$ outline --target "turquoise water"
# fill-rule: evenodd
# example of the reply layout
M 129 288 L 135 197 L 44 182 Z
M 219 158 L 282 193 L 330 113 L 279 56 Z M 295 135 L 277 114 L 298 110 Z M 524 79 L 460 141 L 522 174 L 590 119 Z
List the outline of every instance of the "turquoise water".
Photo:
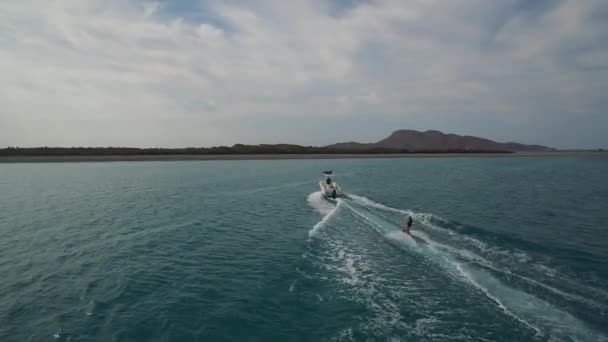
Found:
M 608 331 L 608 232 L 608 158 L 481 158 L 156 162 L 2 164 L 0 172 L 0 341 L 367 341 L 522 340 L 607 341 Z M 321 170 L 336 169 L 336 178 L 350 197 L 333 202 L 325 201 L 317 191 Z M 415 219 L 412 238 L 398 231 L 410 213 Z

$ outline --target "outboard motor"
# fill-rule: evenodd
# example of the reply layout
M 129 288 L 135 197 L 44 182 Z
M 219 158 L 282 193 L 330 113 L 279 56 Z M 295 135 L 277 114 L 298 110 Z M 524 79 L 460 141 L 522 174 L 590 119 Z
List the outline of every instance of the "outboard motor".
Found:
M 334 199 L 336 198 L 337 194 L 336 190 L 335 188 L 332 192 L 331 198 L 332 197 Z

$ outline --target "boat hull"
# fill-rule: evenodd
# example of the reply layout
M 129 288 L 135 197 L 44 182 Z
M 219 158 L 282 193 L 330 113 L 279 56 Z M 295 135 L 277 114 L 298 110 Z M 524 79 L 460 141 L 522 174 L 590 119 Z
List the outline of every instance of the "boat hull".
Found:
M 328 184 L 324 181 L 320 181 L 319 184 L 321 192 L 325 198 L 335 199 L 336 198 L 340 197 L 344 197 L 344 195 L 339 185 L 334 182 L 330 184 Z

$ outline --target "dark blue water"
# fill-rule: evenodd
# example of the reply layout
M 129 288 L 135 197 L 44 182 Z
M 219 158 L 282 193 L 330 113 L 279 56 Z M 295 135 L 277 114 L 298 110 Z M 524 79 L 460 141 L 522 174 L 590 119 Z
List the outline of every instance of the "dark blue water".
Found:
M 0 164 L 0 341 L 370 341 L 451 340 L 509 341 L 520 340 L 606 341 L 608 314 L 608 158 L 483 158 L 327 160 L 73 163 L 51 164 Z M 330 203 L 317 193 L 320 171 L 333 168 L 349 197 Z M 415 217 L 412 238 L 399 231 L 409 214 Z

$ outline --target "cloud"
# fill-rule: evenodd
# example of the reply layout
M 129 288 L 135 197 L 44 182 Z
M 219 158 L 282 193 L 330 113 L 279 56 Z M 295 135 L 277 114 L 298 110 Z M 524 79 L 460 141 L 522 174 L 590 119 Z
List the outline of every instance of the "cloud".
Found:
M 83 0 L 5 1 L 0 6 L 0 145 L 97 145 L 174 146 L 274 142 L 276 138 L 295 143 L 320 144 L 343 140 L 375 140 L 398 128 L 438 129 L 499 139 L 578 147 L 608 145 L 603 133 L 607 127 L 605 94 L 608 89 L 608 6 L 602 1 L 503 1 L 499 3 L 479 0 L 442 2 L 433 0 L 321 1 L 220 1 L 160 2 Z M 346 129 L 317 129 L 325 122 L 334 122 Z M 362 124 L 373 122 L 366 131 L 347 122 Z M 561 133 L 567 129 L 567 140 Z

